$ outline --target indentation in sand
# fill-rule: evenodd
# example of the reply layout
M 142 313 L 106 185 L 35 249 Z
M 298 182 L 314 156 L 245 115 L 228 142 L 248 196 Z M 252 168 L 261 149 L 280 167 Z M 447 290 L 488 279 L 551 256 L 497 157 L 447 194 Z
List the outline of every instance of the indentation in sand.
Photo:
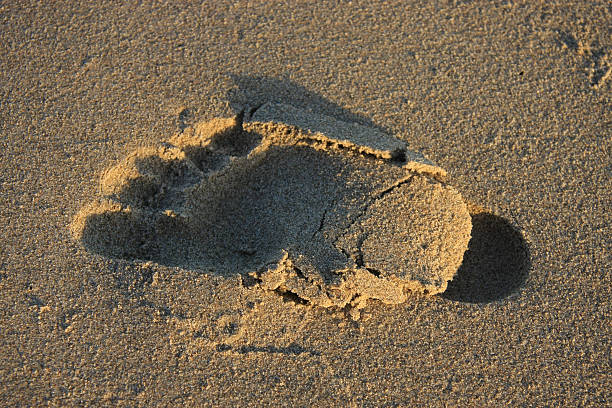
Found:
M 612 62 L 610 56 L 610 50 L 605 47 L 599 47 L 596 42 L 589 41 L 585 38 L 580 40 L 572 33 L 561 30 L 556 30 L 557 34 L 557 40 L 561 43 L 563 48 L 569 49 L 582 58 L 583 62 L 583 66 L 588 76 L 591 87 L 596 90 L 606 89 L 606 84 L 612 77 Z
M 244 284 L 257 285 L 304 303 L 325 306 L 361 308 L 369 298 L 392 304 L 404 302 L 406 289 L 432 294 L 443 292 L 461 264 L 470 239 L 471 221 L 467 207 L 459 193 L 442 181 L 447 173 L 421 155 L 409 151 L 402 142 L 372 128 L 302 111 L 290 106 L 270 103 L 260 107 L 248 117 L 217 119 L 185 129 L 158 147 L 138 149 L 102 175 L 101 198 L 84 207 L 71 224 L 73 235 L 91 251 L 108 257 L 154 261 L 160 264 L 199 269 L 226 276 L 241 274 Z

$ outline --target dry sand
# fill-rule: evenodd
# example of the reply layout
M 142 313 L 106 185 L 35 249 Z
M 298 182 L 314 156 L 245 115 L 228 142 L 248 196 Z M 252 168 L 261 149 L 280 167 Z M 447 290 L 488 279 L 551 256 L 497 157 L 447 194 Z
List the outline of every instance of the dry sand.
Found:
M 283 5 L 269 2 L 203 5 L 11 5 L 0 5 L 0 223 L 3 233 L 0 248 L 0 406 L 605 406 L 610 404 L 611 186 L 611 8 L 603 2 L 504 3 L 444 2 L 426 5 L 405 2 Z M 284 115 L 295 127 L 269 123 L 279 115 L 268 102 L 287 104 Z M 375 277 L 393 283 L 360 299 Z M 431 243 L 457 245 L 433 257 Z M 422 246 L 407 232 L 419 224 Z M 457 271 L 466 241 L 470 222 L 472 239 Z M 358 269 L 371 274 L 365 281 L 356 278 Z M 244 111 L 243 123 L 231 119 Z M 398 297 L 384 298 L 399 287 Z

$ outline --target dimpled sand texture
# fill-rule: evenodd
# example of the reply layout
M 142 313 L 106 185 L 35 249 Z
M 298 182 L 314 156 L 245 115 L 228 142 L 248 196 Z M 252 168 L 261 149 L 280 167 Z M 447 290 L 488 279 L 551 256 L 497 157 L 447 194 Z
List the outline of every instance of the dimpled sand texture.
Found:
M 138 150 L 104 173 L 101 179 L 101 198 L 84 207 L 71 224 L 72 233 L 90 250 L 108 257 L 147 260 L 166 265 L 198 269 L 225 276 L 240 274 L 245 281 L 312 305 L 361 308 L 369 298 L 391 304 L 404 302 L 407 289 L 431 294 L 443 292 L 461 264 L 470 237 L 471 220 L 466 206 L 457 190 L 439 181 L 446 173 L 421 155 L 408 151 L 402 142 L 376 130 L 299 110 L 290 106 L 265 104 L 248 118 L 216 119 L 186 129 L 158 147 Z

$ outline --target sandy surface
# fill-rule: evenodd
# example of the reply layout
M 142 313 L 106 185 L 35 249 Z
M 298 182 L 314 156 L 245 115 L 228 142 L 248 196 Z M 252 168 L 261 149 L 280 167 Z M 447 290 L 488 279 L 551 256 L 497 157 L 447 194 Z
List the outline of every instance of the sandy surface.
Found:
M 604 2 L 553 2 L 546 5 L 460 2 L 422 6 L 405 2 L 283 5 L 270 2 L 204 5 L 104 5 L 91 8 L 84 4 L 14 6 L 6 1 L 0 7 L 0 332 L 0 404 L 7 406 L 271 406 L 605 406 L 610 404 L 611 288 L 611 123 L 612 9 Z M 231 116 L 271 100 L 348 122 L 355 122 L 395 136 L 448 171 L 449 182 L 470 206 L 473 237 L 457 275 L 442 295 L 411 294 L 397 306 L 370 300 L 356 321 L 343 309 L 315 307 L 247 282 L 238 274 L 218 274 L 201 268 L 99 255 L 73 238 L 69 227 L 80 210 L 98 196 L 103 172 L 142 146 L 154 146 L 205 119 Z

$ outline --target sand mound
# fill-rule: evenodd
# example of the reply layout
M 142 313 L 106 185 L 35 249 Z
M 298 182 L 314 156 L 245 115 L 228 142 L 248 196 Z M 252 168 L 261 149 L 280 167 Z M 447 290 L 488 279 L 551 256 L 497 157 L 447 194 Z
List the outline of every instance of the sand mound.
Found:
M 71 225 L 73 233 L 89 250 L 110 257 L 150 260 L 161 264 L 200 269 L 227 276 L 241 274 L 245 281 L 293 298 L 301 302 L 323 306 L 362 306 L 367 299 L 374 298 L 390 304 L 404 302 L 406 289 L 434 294 L 444 291 L 460 265 L 470 237 L 471 222 L 467 207 L 456 190 L 442 182 L 445 172 L 423 157 L 407 150 L 401 141 L 370 128 L 308 113 L 285 105 L 265 104 L 247 118 L 216 119 L 185 130 L 159 147 L 137 150 L 101 177 L 101 190 L 103 197 L 82 209 Z

